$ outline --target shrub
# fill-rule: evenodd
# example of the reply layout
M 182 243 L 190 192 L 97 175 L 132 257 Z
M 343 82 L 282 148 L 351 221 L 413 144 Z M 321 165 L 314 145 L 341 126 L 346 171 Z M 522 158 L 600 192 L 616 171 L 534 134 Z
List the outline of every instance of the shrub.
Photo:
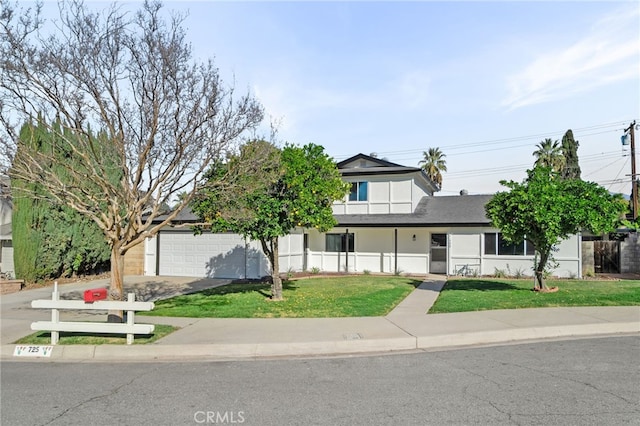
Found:
M 507 275 L 506 271 L 504 269 L 500 269 L 496 267 L 494 267 L 494 276 L 497 278 L 505 278 Z
M 525 275 L 524 276 L 524 271 L 522 268 L 518 268 L 514 271 L 513 276 L 514 278 L 519 279 L 523 278 Z

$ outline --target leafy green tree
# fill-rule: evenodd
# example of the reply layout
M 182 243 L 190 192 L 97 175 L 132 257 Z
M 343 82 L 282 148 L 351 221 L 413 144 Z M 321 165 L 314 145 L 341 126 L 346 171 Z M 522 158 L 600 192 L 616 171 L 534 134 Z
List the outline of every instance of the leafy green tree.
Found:
M 486 206 L 486 212 L 495 227 L 501 230 L 505 239 L 516 244 L 526 240 L 534 245 L 540 257 L 535 269 L 535 288 L 539 290 L 548 290 L 544 280 L 544 271 L 553 249 L 561 240 L 584 229 L 597 233 L 609 232 L 615 229 L 627 207 L 621 196 L 610 194 L 607 190 L 594 183 L 575 179 L 562 179 L 559 175 L 544 167 L 536 167 L 528 172 L 528 177 L 521 183 L 510 181 L 501 181 L 502 185 L 511 189 L 507 192 L 498 192 Z
M 270 262 L 272 277 L 271 300 L 282 300 L 282 282 L 279 274 L 278 251 L 278 238 L 287 235 L 296 227 L 315 228 L 322 233 L 336 225 L 332 210 L 333 201 L 342 199 L 349 191 L 350 186 L 342 180 L 334 161 L 325 153 L 323 147 L 313 144 L 308 144 L 302 147 L 287 145 L 281 150 L 266 141 L 253 141 L 245 145 L 238 156 L 231 158 L 227 163 L 214 165 L 209 172 L 208 178 L 213 186 L 199 193 L 193 204 L 193 211 L 212 225 L 213 230 L 237 232 L 246 237 L 259 241 Z M 226 174 L 225 181 L 233 184 L 224 188 L 217 187 L 216 183 Z
M 434 148 L 428 148 L 428 150 L 423 152 L 423 159 L 419 163 L 430 179 L 441 189 L 443 177 L 441 173 L 447 171 L 446 161 L 445 159 L 446 155 L 441 152 L 440 148 L 436 147 Z
M 555 172 L 560 172 L 565 164 L 565 159 L 562 152 L 562 149 L 557 140 L 555 141 L 549 138 L 548 138 L 536 145 L 537 150 L 532 153 L 536 157 L 535 166 L 538 167 L 545 167 L 550 169 Z
M 581 170 L 579 164 L 577 150 L 580 143 L 576 140 L 575 140 L 571 129 L 569 129 L 562 138 L 561 151 L 564 158 L 564 164 L 561 171 L 562 178 L 567 179 L 580 179 L 581 175 Z

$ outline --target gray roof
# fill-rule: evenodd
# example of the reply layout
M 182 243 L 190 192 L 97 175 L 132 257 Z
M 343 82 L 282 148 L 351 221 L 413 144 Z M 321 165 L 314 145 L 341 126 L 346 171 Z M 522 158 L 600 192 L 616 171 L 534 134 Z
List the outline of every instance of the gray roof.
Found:
M 428 226 L 488 226 L 492 223 L 485 215 L 485 205 L 494 195 L 464 195 L 462 196 L 449 196 L 423 197 L 414 212 L 409 214 L 368 214 L 334 215 L 340 227 L 388 227 L 392 226 L 399 227 Z M 187 207 L 172 222 L 177 223 L 197 222 L 199 218 Z M 157 217 L 153 222 L 158 222 L 164 219 L 166 215 Z
M 356 155 L 337 163 L 337 168 L 342 169 L 348 164 L 355 161 L 362 159 L 372 162 L 377 163 L 381 167 L 396 167 L 405 168 L 401 164 L 393 163 L 387 160 L 374 157 L 360 153 Z
M 363 154 L 358 154 L 347 159 L 337 163 L 337 167 L 342 175 L 365 175 L 388 174 L 411 173 L 424 171 L 418 167 L 409 167 L 398 164 L 382 159 Z M 365 167 L 366 168 L 355 167 L 349 168 L 344 166 L 361 159 L 366 160 L 371 163 L 377 164 L 377 166 Z
M 185 206 L 172 221 L 173 224 L 186 223 L 194 223 L 200 221 L 197 215 L 193 213 L 189 206 Z M 166 219 L 170 215 L 168 213 L 157 216 L 153 221 L 155 223 L 159 223 Z
M 395 226 L 399 227 L 422 226 L 488 226 L 492 223 L 485 215 L 485 206 L 494 195 L 465 195 L 458 196 L 423 197 L 414 212 L 410 214 L 369 214 L 333 215 L 338 222 L 338 226 L 367 227 L 378 227 Z
M 465 195 L 458 196 L 423 197 L 414 212 L 409 214 L 368 214 L 334 215 L 340 227 L 377 227 L 444 226 L 488 226 L 492 223 L 485 215 L 485 205 L 494 195 Z M 189 207 L 185 207 L 173 221 L 173 223 L 194 223 L 198 221 L 198 217 L 191 211 Z M 156 218 L 154 222 L 160 222 L 168 216 L 163 215 Z

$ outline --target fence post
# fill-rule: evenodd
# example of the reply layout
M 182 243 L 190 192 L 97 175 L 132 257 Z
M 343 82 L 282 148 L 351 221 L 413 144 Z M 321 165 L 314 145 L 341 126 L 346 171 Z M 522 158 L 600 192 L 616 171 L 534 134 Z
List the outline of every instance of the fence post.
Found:
M 52 301 L 59 301 L 58 282 L 54 281 L 54 289 L 52 293 Z M 58 309 L 52 309 L 51 316 L 51 321 L 55 324 L 59 323 L 59 313 Z M 51 344 L 56 345 L 59 340 L 59 331 L 51 331 Z
M 134 324 L 134 319 L 135 311 L 131 310 L 130 310 L 128 311 L 127 312 L 127 325 L 129 326 L 133 326 Z M 128 332 L 127 337 L 127 345 L 131 345 L 133 342 L 134 338 L 134 334 Z M 128 297 L 127 302 L 131 303 L 135 301 L 135 294 L 133 293 L 128 293 Z

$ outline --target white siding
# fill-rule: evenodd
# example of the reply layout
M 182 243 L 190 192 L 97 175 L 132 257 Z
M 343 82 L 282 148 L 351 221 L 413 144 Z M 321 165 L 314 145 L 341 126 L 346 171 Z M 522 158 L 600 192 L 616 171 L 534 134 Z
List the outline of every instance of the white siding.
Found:
M 496 268 L 512 275 L 519 274 L 532 276 L 533 256 L 484 255 L 484 232 L 498 232 L 491 228 L 476 227 L 472 228 L 397 228 L 397 258 L 395 251 L 395 227 L 386 228 L 349 228 L 349 232 L 355 235 L 355 252 L 349 254 L 349 272 L 365 272 L 363 271 L 393 273 L 397 262 L 397 269 L 403 273 L 421 274 L 431 272 L 445 273 L 455 275 L 460 273 L 486 275 L 494 275 Z M 309 231 L 308 269 L 316 268 L 327 272 L 344 271 L 346 266 L 345 253 L 333 253 L 325 252 L 325 235 L 316 231 Z M 551 274 L 561 277 L 579 277 L 581 266 L 580 241 L 579 236 L 573 236 L 561 243 L 555 257 L 559 265 Z M 432 234 L 447 234 L 446 261 L 430 264 L 430 239 Z M 346 233 L 346 228 L 334 228 L 330 233 Z
M 145 245 L 144 268 L 144 275 L 153 276 L 158 275 L 157 266 L 157 236 L 154 236 L 145 240 Z
M 424 274 L 428 272 L 427 232 L 420 228 L 397 228 L 397 258 L 396 251 L 395 228 L 348 228 L 349 232 L 354 234 L 355 242 L 354 253 L 349 253 L 348 266 L 350 272 L 362 272 L 366 271 L 375 272 L 394 273 L 397 264 L 397 268 L 401 273 Z M 322 271 L 329 272 L 345 271 L 347 266 L 346 253 L 325 252 L 325 235 L 314 231 L 309 231 L 308 269 L 317 268 Z M 328 233 L 345 233 L 347 228 L 334 228 Z
M 449 235 L 449 270 L 451 274 L 462 273 L 479 273 L 482 259 L 481 258 L 482 249 L 481 242 L 481 233 L 470 231 L 467 233 L 452 231 Z
M 12 240 L 0 240 L 0 271 L 10 273 L 12 277 L 16 278 L 15 274 L 14 257 L 14 250 L 12 244 Z
M 342 200 L 334 202 L 333 209 L 333 214 L 378 214 L 401 213 L 412 213 L 422 198 L 431 195 L 423 182 L 418 182 L 417 177 L 421 175 L 418 172 L 410 175 L 353 176 L 343 178 L 347 182 L 359 182 L 366 181 L 368 185 L 368 201 L 348 201 L 348 196 Z
M 481 230 L 483 242 L 482 249 L 482 264 L 480 273 L 484 275 L 494 275 L 497 269 L 509 275 L 516 275 L 533 276 L 534 256 L 520 256 L 484 255 L 484 232 L 499 232 L 494 229 Z M 553 254 L 554 258 L 557 263 L 557 267 L 550 270 L 551 275 L 563 278 L 581 278 L 582 261 L 581 256 L 580 239 L 579 235 L 572 235 L 567 239 L 562 241 L 558 246 L 558 251 Z

